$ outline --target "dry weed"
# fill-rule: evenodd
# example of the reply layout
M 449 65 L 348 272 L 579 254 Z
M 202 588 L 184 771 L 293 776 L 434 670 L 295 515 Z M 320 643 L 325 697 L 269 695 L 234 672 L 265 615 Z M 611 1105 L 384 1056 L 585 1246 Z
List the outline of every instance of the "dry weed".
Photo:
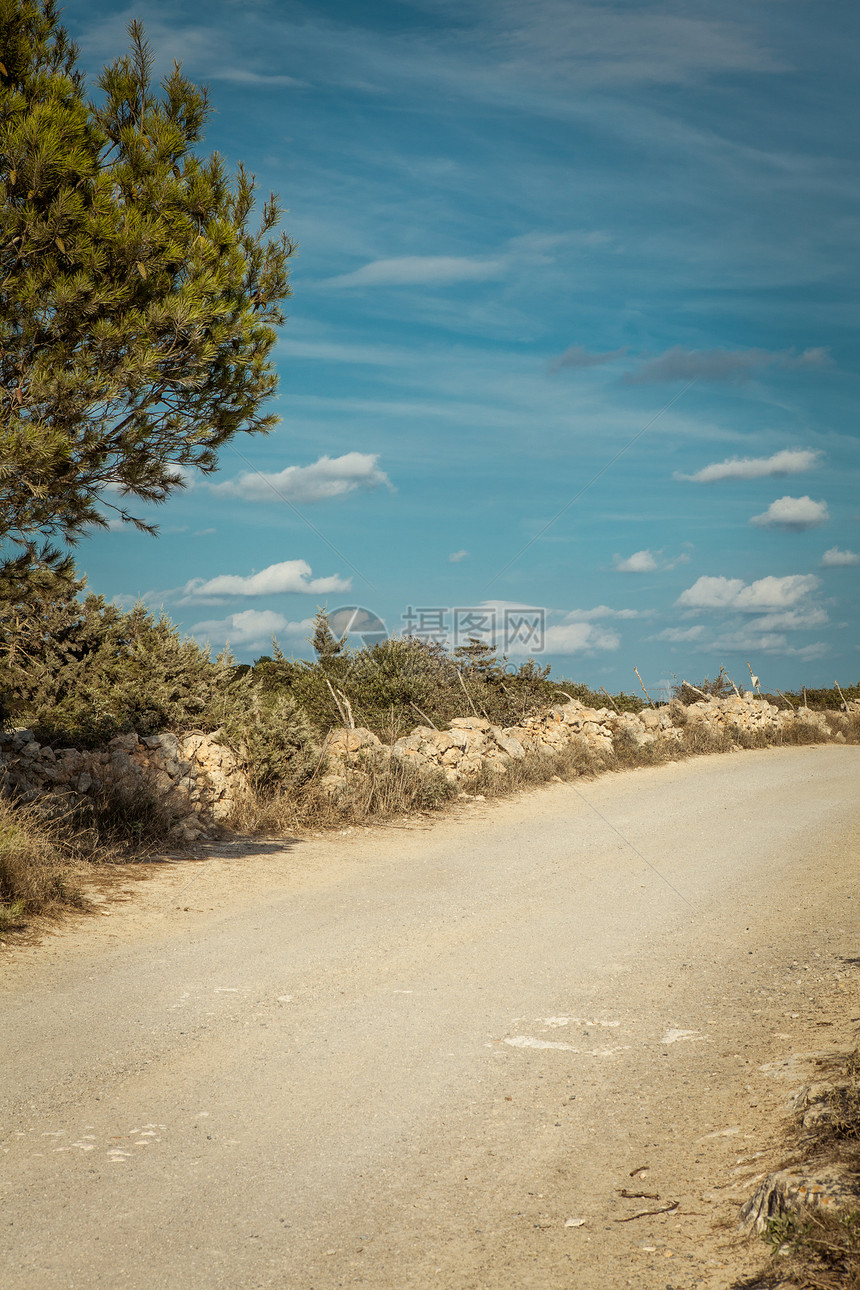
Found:
M 4 797 L 0 797 L 0 930 L 18 927 L 27 916 L 54 913 L 61 905 L 81 903 L 78 881 L 81 869 L 62 823 L 51 820 L 32 806 L 17 806 Z

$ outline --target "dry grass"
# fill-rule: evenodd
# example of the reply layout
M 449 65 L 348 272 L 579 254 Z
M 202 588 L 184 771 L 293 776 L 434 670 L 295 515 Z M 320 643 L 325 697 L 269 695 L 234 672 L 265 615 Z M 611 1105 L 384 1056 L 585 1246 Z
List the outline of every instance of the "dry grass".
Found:
M 51 820 L 31 806 L 15 806 L 6 797 L 0 797 L 0 930 L 5 931 L 22 926 L 25 921 L 35 915 L 54 914 L 62 905 L 79 904 L 81 900 L 79 881 L 81 866 L 69 844 L 62 824 Z
M 97 864 L 127 862 L 131 859 L 144 860 L 169 843 L 171 830 L 177 821 L 176 812 L 145 783 L 127 789 L 106 785 L 99 792 L 79 801 L 65 819 L 76 850 L 81 858 Z
M 250 794 L 240 801 L 227 825 L 236 832 L 267 836 L 278 836 L 296 830 L 315 830 L 373 821 L 382 821 L 393 817 L 439 810 L 457 796 L 458 790 L 449 784 L 442 773 L 428 777 L 419 773 L 416 767 L 405 761 L 392 760 L 389 764 L 382 765 L 368 761 L 350 771 L 344 789 L 335 796 L 316 777 L 298 789 L 285 793 L 270 792 Z
M 19 802 L 12 797 L 0 796 L 0 930 L 21 929 L 35 917 L 56 915 L 65 906 L 83 906 L 82 884 L 89 867 L 145 860 L 166 843 L 175 818 L 150 790 L 141 787 L 126 791 L 106 788 L 94 797 L 70 803 L 70 798 L 44 798 L 38 805 Z

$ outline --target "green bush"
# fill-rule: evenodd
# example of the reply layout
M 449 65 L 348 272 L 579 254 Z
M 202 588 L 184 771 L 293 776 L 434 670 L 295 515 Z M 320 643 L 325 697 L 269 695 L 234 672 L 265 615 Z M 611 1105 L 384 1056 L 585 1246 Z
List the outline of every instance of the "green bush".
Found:
M 253 789 L 257 792 L 294 789 L 305 783 L 319 765 L 320 751 L 315 742 L 309 719 L 290 694 L 266 693 L 246 675 L 233 686 L 231 712 L 221 728 L 218 737 L 236 752 Z
M 5 721 L 29 725 L 41 742 L 81 747 L 95 747 L 117 734 L 133 730 L 144 735 L 167 729 L 217 729 L 229 711 L 233 661 L 225 656 L 213 662 L 208 651 L 183 636 L 163 614 L 157 618 L 139 604 L 127 613 L 91 594 L 80 599 L 84 581 L 57 579 L 23 599 L 12 586 L 0 587 L 0 683 Z

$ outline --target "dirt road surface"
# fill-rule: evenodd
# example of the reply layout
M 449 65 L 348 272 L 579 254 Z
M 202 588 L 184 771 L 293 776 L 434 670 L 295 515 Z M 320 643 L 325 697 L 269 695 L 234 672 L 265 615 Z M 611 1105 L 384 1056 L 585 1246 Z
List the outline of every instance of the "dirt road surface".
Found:
M 606 1290 L 727 1286 L 762 1254 L 738 1244 L 733 1222 L 754 1178 L 773 1164 L 788 1093 L 800 1082 L 798 1056 L 845 1041 L 858 1016 L 860 748 L 827 746 L 721 756 L 545 789 L 421 826 L 376 828 L 274 847 L 268 843 L 170 867 L 37 945 L 5 950 L 0 1005 L 3 1058 L 1 1283 L 5 1290 L 207 1290 L 443 1287 L 447 1290 Z

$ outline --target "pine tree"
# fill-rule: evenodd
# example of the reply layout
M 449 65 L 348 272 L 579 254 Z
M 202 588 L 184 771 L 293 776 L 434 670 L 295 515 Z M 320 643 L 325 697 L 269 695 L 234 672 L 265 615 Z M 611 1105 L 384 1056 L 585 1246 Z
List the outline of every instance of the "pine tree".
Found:
M 255 183 L 242 167 L 231 178 L 217 153 L 205 158 L 194 151 L 211 110 L 206 95 L 174 68 L 158 90 L 152 83 L 152 57 L 139 22 L 130 24 L 131 52 L 102 72 L 97 103 L 88 101 L 77 50 L 60 24 L 54 0 L 0 0 L 0 555 L 25 578 L 34 558 L 63 563 L 52 542 L 73 542 L 90 526 L 104 524 L 105 504 L 131 523 L 155 531 L 129 512 L 130 498 L 157 504 L 183 483 L 183 468 L 215 469 L 218 449 L 238 432 L 266 432 L 278 418 L 260 411 L 277 384 L 269 358 L 288 288 L 287 262 L 295 248 L 285 235 L 271 236 L 281 215 L 274 195 L 263 206 L 259 230 L 250 230 Z
M 325 606 L 319 607 L 313 621 L 314 629 L 313 635 L 310 639 L 320 665 L 325 669 L 343 654 L 345 649 L 346 636 L 337 639 L 331 629 Z

